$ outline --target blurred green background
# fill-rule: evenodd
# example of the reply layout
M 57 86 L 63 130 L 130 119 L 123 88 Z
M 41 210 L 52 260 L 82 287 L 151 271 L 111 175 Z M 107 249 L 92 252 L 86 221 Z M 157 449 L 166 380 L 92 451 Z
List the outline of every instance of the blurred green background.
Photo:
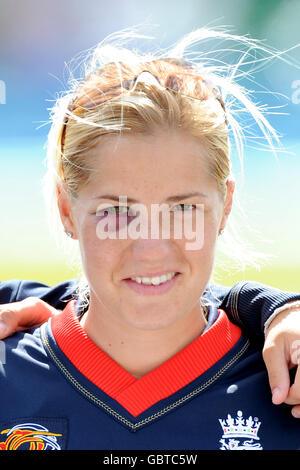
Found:
M 69 263 L 69 256 L 57 246 L 47 224 L 41 180 L 44 173 L 45 143 L 49 128 L 47 108 L 52 106 L 57 95 L 66 85 L 64 64 L 72 59 L 78 53 L 94 46 L 106 36 L 115 31 L 147 21 L 158 26 L 153 33 L 157 39 L 157 46 L 166 47 L 173 43 L 184 34 L 202 26 L 230 26 L 232 32 L 257 38 L 278 49 L 286 49 L 300 42 L 299 28 L 300 4 L 299 0 L 243 1 L 233 0 L 221 1 L 213 0 L 161 1 L 129 0 L 125 1 L 81 0 L 48 1 L 24 0 L 0 0 L 0 81 L 5 84 L 5 99 L 0 100 L 0 195 L 1 219 L 0 242 L 0 280 L 15 279 L 33 279 L 53 285 L 63 280 L 77 277 L 80 273 Z M 216 281 L 228 285 L 241 279 L 252 279 L 287 290 L 300 291 L 300 188 L 300 104 L 293 99 L 293 83 L 300 79 L 300 70 L 278 60 L 264 68 L 253 78 L 272 93 L 257 96 L 257 102 L 267 102 L 269 106 L 286 105 L 281 111 L 287 116 L 269 115 L 270 121 L 282 135 L 282 143 L 288 150 L 278 154 L 278 161 L 271 153 L 249 148 L 245 148 L 245 183 L 239 176 L 239 161 L 233 161 L 243 207 L 253 230 L 246 235 L 254 249 L 273 256 L 272 260 L 257 269 L 236 270 L 228 268 L 217 273 Z M 299 47 L 290 52 L 290 56 L 300 61 Z M 253 82 L 253 89 L 259 88 Z M 277 94 L 282 94 L 282 102 Z

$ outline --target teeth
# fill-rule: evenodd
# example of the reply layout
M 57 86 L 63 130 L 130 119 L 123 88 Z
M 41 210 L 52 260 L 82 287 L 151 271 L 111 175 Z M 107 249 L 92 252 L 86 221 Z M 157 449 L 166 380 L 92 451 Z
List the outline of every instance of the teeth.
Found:
M 139 283 L 147 284 L 148 285 L 152 284 L 153 285 L 158 285 L 171 279 L 175 276 L 175 272 L 173 272 L 166 275 L 164 275 L 160 276 L 151 278 L 147 277 L 142 277 L 144 278 L 139 277 L 133 278 L 129 278 Z

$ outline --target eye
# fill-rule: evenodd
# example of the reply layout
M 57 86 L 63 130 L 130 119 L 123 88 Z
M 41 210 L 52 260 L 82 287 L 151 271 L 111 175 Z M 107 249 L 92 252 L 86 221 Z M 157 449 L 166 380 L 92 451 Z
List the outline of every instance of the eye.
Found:
M 192 211 L 190 210 L 196 209 L 196 205 L 192 204 L 185 204 L 181 203 L 183 204 L 179 204 L 173 207 L 178 207 L 178 206 L 182 207 L 183 205 L 183 209 L 178 210 L 181 212 L 184 211 L 188 210 L 186 211 Z M 187 208 L 187 206 L 190 206 L 190 209 Z M 177 211 L 176 209 L 175 212 Z
M 97 223 L 103 221 L 108 224 L 104 230 L 110 232 L 115 231 L 119 231 L 123 227 L 130 223 L 137 215 L 128 214 L 130 207 L 126 206 L 110 206 L 92 213 L 93 216 L 96 216 Z
M 128 211 L 129 207 L 125 206 L 110 206 L 95 213 L 93 214 L 99 217 L 104 217 L 108 215 L 111 216 L 117 215 L 117 216 L 121 215 L 128 214 Z

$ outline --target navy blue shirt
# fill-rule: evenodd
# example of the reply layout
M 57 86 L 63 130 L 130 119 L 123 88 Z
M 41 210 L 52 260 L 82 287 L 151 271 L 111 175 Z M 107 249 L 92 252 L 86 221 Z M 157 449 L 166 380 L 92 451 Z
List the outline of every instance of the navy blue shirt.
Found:
M 18 332 L 5 340 L 5 356 L 0 364 L 0 389 L 1 399 L 0 422 L 0 449 L 96 449 L 147 449 L 189 449 L 208 450 L 253 449 L 257 450 L 294 449 L 300 448 L 300 422 L 291 416 L 289 405 L 272 405 L 267 374 L 260 351 L 254 343 L 242 333 L 240 328 L 229 321 L 225 312 L 212 305 L 209 309 L 209 327 L 202 335 L 172 358 L 140 379 L 135 379 L 92 343 L 81 328 L 76 313 L 76 301 L 70 301 L 63 312 L 40 327 L 26 332 Z

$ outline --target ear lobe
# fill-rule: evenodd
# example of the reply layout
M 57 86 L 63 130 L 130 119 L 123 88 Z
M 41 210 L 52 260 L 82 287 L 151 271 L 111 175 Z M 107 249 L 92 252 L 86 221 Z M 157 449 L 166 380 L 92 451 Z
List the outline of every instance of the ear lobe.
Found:
M 235 188 L 235 180 L 233 179 L 228 179 L 226 183 L 227 187 L 227 196 L 225 206 L 225 213 L 226 217 L 228 217 L 231 211 L 233 202 L 233 196 Z
M 65 185 L 63 182 L 59 182 L 56 186 L 57 203 L 61 220 L 62 223 L 66 232 L 70 232 L 74 233 L 73 238 L 77 238 L 71 208 L 70 197 Z
M 226 182 L 227 190 L 227 192 L 224 205 L 223 214 L 223 215 L 220 226 L 223 230 L 226 224 L 226 223 L 231 211 L 233 203 L 233 196 L 235 188 L 235 180 L 232 178 L 228 178 Z

